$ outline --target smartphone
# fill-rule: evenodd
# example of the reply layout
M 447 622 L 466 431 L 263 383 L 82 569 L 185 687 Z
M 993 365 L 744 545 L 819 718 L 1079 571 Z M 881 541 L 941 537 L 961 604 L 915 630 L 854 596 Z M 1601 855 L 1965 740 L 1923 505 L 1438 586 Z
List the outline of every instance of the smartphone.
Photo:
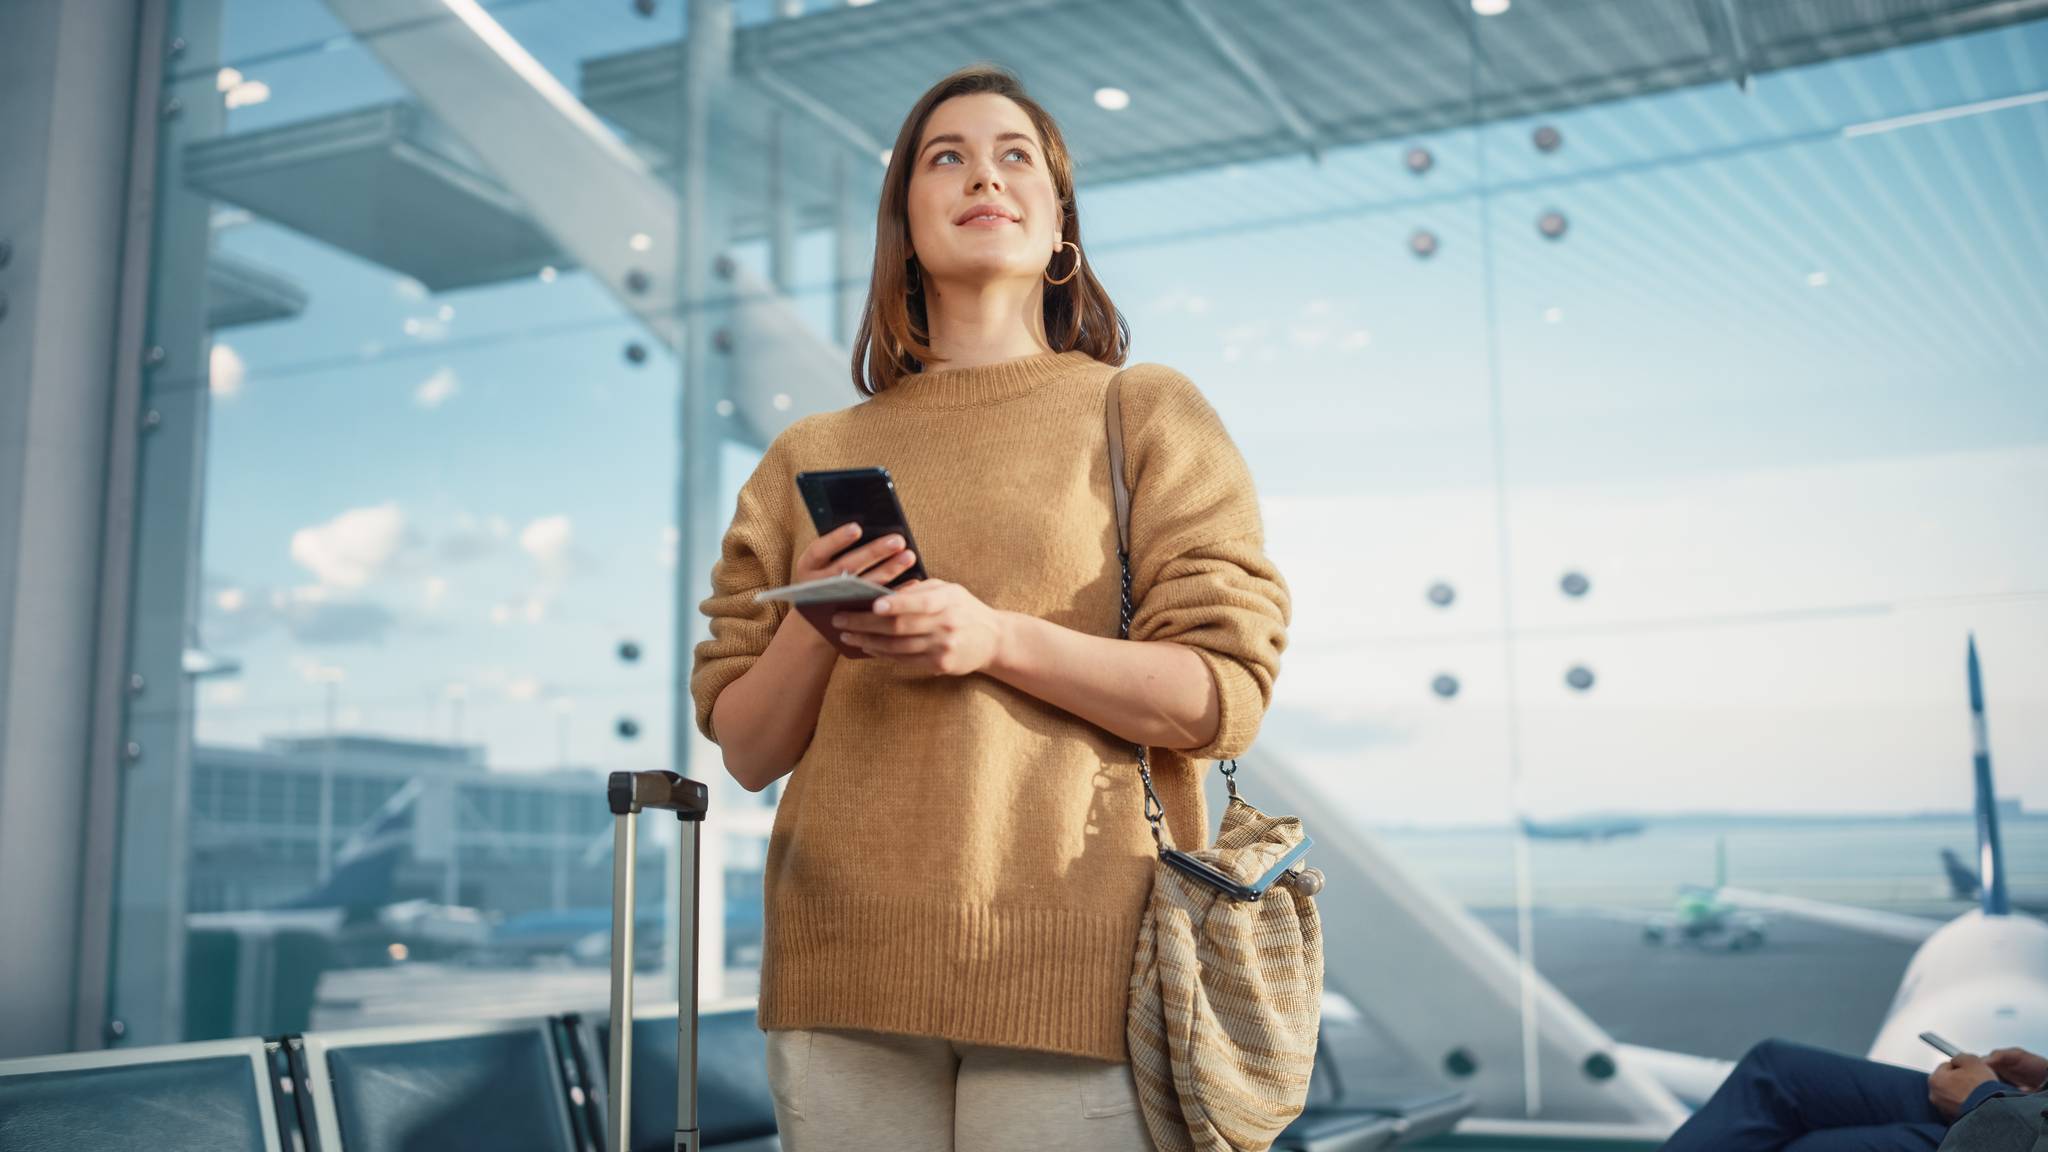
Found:
M 890 583 L 890 587 L 928 578 L 922 560 L 902 509 L 890 474 L 882 467 L 799 473 L 795 480 L 818 535 L 823 536 L 853 521 L 861 526 L 861 534 L 851 547 L 855 548 L 892 533 L 901 535 L 910 549 L 917 554 L 910 569 Z
M 1951 1059 L 1961 1054 L 1961 1050 L 1938 1034 L 1932 1031 L 1925 1031 L 1919 1034 L 1919 1038 Z

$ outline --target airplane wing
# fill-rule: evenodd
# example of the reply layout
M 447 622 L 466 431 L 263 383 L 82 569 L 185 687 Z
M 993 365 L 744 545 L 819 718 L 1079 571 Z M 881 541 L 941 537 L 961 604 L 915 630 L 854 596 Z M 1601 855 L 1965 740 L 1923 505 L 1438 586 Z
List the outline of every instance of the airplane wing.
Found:
M 1779 894 L 1724 887 L 1715 892 L 1715 899 L 1741 907 L 1791 916 L 1867 934 L 1916 944 L 1924 941 L 1944 925 L 1940 921 Z

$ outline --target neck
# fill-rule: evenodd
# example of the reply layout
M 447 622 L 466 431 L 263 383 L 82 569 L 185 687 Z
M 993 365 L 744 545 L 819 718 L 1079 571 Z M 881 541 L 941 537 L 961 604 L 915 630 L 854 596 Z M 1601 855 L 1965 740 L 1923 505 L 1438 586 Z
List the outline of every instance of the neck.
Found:
M 1030 280 L 1011 279 L 977 282 L 942 282 L 926 285 L 926 309 L 936 368 L 961 370 L 1051 352 L 1043 324 L 1043 284 L 1035 277 Z

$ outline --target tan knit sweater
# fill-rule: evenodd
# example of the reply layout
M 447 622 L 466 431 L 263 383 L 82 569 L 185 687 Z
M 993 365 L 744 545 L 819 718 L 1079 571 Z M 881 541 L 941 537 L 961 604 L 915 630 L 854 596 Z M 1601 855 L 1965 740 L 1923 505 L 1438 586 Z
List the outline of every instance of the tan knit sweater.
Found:
M 987 676 L 937 677 L 877 658 L 835 664 L 810 744 L 786 782 L 767 853 L 759 1025 L 767 1030 L 844 1027 L 1126 1061 L 1125 1010 L 1138 926 L 1155 862 L 1132 749 L 1103 730 Z M 754 591 L 787 583 L 794 558 L 816 536 L 792 479 L 800 471 L 881 465 L 891 472 L 928 573 L 963 585 L 986 603 L 1099 636 L 1117 635 L 1119 569 L 1103 412 L 1111 367 L 1073 351 L 915 375 L 857 406 L 800 420 L 776 439 L 743 489 L 705 602 L 712 637 L 696 648 L 692 685 L 699 727 L 715 741 L 709 716 L 718 693 L 748 670 L 770 641 L 787 607 L 752 602 Z M 1153 752 L 1154 775 L 1174 845 L 1207 846 L 1200 773 L 1251 744 L 1273 690 L 1289 612 L 1288 590 L 1266 555 L 1251 476 L 1214 411 L 1188 379 L 1166 367 L 1138 364 L 1125 371 L 1121 390 L 1132 513 L 1133 640 L 1184 643 L 1206 662 L 1219 688 L 1222 723 L 1212 744 L 1193 753 Z

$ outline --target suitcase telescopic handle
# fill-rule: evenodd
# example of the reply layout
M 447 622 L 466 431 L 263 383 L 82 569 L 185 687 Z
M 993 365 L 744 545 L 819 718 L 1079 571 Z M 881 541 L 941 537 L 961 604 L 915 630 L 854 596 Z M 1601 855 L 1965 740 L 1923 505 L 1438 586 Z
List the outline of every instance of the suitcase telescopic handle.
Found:
M 678 877 L 678 1000 L 677 1118 L 672 1152 L 700 1152 L 700 1136 L 697 1111 L 697 888 L 701 827 L 709 805 L 706 785 L 665 770 L 610 773 L 607 784 L 607 802 L 615 818 L 611 974 L 610 1043 L 607 1085 L 607 1145 L 609 1152 L 630 1152 L 635 896 L 636 813 L 646 809 L 673 810 L 681 823 L 683 876 Z

